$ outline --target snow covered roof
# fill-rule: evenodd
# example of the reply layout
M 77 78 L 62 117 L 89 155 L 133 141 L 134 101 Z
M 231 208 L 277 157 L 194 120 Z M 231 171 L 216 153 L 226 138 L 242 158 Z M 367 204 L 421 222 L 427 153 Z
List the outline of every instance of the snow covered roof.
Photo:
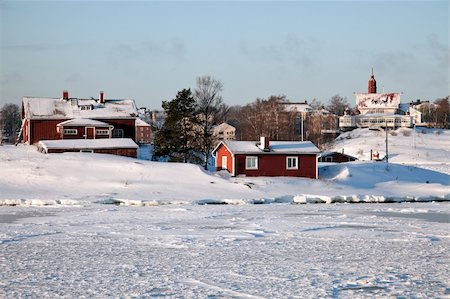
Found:
M 326 151 L 328 152 L 323 152 L 319 154 L 318 158 L 324 157 L 331 156 L 335 154 L 340 154 L 351 159 L 359 160 L 355 157 L 344 153 L 333 151 Z
M 141 126 L 150 127 L 150 125 L 146 122 L 138 118 L 137 118 L 135 122 L 135 126 Z
M 93 126 L 100 127 L 100 126 L 104 127 L 108 127 L 111 126 L 107 123 L 91 119 L 77 118 L 78 119 L 73 119 L 61 122 L 56 126 L 61 126 L 65 127 L 70 126 Z
M 105 103 L 100 103 L 95 99 L 83 99 L 69 98 L 71 99 L 55 98 L 23 97 L 22 101 L 25 117 L 29 119 L 48 119 L 97 118 L 128 118 L 136 117 L 138 114 L 134 100 L 127 100 L 123 99 L 113 100 L 111 99 L 105 100 Z
M 227 123 L 224 122 L 220 124 L 216 126 L 215 125 L 212 129 L 215 131 L 222 130 L 236 130 L 236 128 L 235 127 L 230 125 Z
M 42 140 L 38 142 L 38 147 L 46 150 L 51 149 L 104 149 L 127 148 L 138 149 L 138 146 L 132 139 L 128 138 L 114 138 L 108 139 L 74 139 L 52 140 Z
M 312 142 L 308 141 L 270 141 L 269 146 L 270 151 L 263 151 L 258 145 L 260 144 L 256 141 L 230 141 L 226 140 L 228 141 L 223 141 L 218 145 L 214 151 L 223 143 L 233 154 L 317 154 L 321 152 Z
M 306 100 L 305 102 L 301 103 L 289 103 L 291 102 L 286 103 L 282 103 L 284 106 L 284 110 L 288 112 L 300 112 L 304 113 L 308 112 L 312 112 L 313 110 L 311 106 L 307 104 Z

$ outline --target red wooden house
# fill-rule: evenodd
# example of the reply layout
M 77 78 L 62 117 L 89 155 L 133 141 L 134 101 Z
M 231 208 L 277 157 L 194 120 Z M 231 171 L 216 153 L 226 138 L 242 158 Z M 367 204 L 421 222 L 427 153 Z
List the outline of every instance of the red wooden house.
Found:
M 52 98 L 22 97 L 22 125 L 23 143 L 34 144 L 40 141 L 63 140 L 110 139 L 110 141 L 95 142 L 96 152 L 109 152 L 115 154 L 127 153 L 126 156 L 137 156 L 129 153 L 129 144 L 125 142 L 116 142 L 111 139 L 128 139 L 134 144 L 137 140 L 137 123 L 143 128 L 143 122 L 137 122 L 138 112 L 134 101 L 121 99 L 105 99 L 104 93 L 100 92 L 98 100 L 93 98 L 88 99 L 70 98 L 68 92 L 64 90 L 62 98 Z M 122 152 L 119 146 L 124 144 L 128 145 Z M 63 151 L 66 147 L 59 145 L 58 152 Z M 100 150 L 100 146 L 104 146 L 104 151 Z
M 343 153 L 335 152 L 322 152 L 318 157 L 318 161 L 321 162 L 332 162 L 337 163 L 350 162 L 358 160 L 357 158 Z
M 318 178 L 317 154 L 321 152 L 314 144 L 309 141 L 270 141 L 268 137 L 261 137 L 260 142 L 252 141 L 221 141 L 214 150 L 212 154 L 216 156 L 216 167 L 218 170 L 225 169 L 230 172 L 233 176 L 241 175 L 252 176 L 289 176 L 313 178 Z

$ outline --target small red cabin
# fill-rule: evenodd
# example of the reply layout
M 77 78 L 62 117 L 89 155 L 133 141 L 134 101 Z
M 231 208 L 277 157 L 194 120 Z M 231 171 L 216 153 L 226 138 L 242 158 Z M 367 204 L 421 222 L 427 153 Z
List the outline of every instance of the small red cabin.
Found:
M 343 153 L 335 152 L 323 152 L 325 153 L 321 153 L 318 158 L 319 160 L 319 162 L 332 162 L 337 163 L 350 162 L 358 160 L 357 158 Z
M 301 142 L 293 141 L 270 141 L 268 137 L 261 137 L 260 142 L 252 141 L 221 141 L 214 150 L 212 154 L 216 156 L 216 166 L 217 170 L 225 169 L 234 176 L 242 175 L 251 176 L 290 176 L 312 178 L 318 178 L 317 154 L 321 152 L 312 142 L 308 141 Z

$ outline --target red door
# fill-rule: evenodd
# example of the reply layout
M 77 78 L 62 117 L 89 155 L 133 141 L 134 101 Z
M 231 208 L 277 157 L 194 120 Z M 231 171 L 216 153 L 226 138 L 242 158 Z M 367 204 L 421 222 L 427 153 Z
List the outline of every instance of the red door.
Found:
M 95 137 L 95 128 L 91 127 L 86 127 L 86 138 L 89 139 L 94 139 Z

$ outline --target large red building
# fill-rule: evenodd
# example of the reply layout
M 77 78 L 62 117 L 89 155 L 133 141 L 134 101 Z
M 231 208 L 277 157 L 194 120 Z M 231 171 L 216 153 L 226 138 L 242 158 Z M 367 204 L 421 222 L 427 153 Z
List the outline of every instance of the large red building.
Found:
M 135 142 L 136 134 L 135 124 L 138 114 L 134 100 L 126 100 L 104 99 L 104 92 L 100 92 L 98 100 L 93 98 L 88 99 L 70 98 L 68 92 L 64 90 L 62 98 L 23 97 L 22 102 L 23 136 L 23 142 L 29 144 L 33 144 L 41 140 L 51 140 L 64 138 L 64 131 L 61 132 L 57 130 L 71 120 L 77 120 L 82 127 L 77 128 L 77 138 L 93 139 L 105 137 L 103 133 L 97 134 L 97 130 L 111 128 L 110 137 L 115 138 L 132 138 Z M 102 122 L 98 127 L 95 123 L 95 121 Z
M 212 153 L 216 156 L 216 166 L 217 170 L 225 169 L 234 176 L 240 175 L 253 176 L 290 176 L 311 178 L 315 179 L 318 178 L 317 154 L 321 152 L 314 144 L 309 141 L 300 142 L 292 141 L 270 141 L 268 137 L 261 137 L 260 142 L 252 141 L 221 141 Z
M 70 97 L 68 92 L 64 91 L 61 98 L 23 97 L 22 102 L 22 119 L 23 123 L 22 128 L 23 142 L 29 144 L 34 144 L 40 141 L 56 140 L 63 139 L 79 140 L 88 139 L 111 139 L 115 138 L 130 139 L 133 143 L 141 141 L 136 139 L 137 124 L 143 128 L 143 121 L 137 121 L 138 117 L 138 112 L 134 100 L 118 99 L 105 99 L 103 92 L 100 92 L 98 99 L 93 98 L 87 99 L 74 98 Z M 120 144 L 116 142 L 108 142 L 111 144 Z

